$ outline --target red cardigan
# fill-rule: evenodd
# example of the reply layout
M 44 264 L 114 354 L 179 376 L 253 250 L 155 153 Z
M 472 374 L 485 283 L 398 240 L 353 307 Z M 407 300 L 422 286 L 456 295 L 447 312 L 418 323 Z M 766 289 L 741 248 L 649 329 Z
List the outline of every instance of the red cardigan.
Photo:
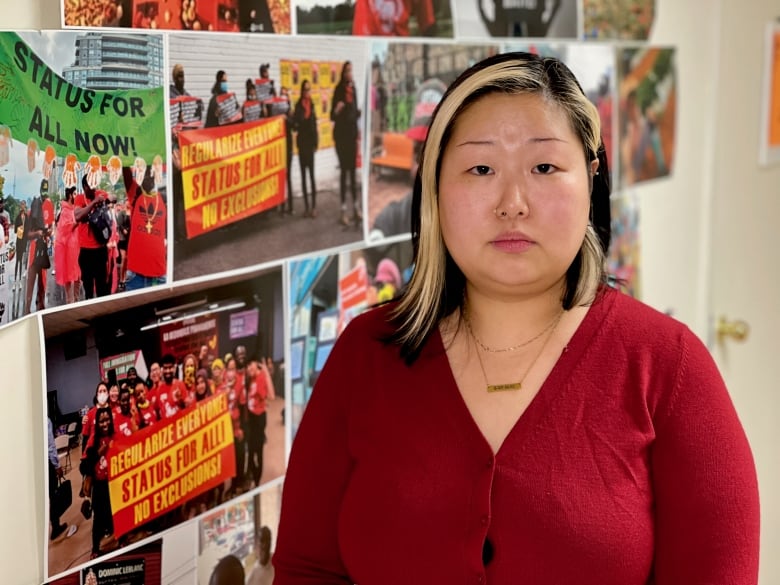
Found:
M 340 338 L 316 386 L 293 445 L 283 496 L 282 513 L 275 556 L 276 584 L 436 585 L 440 584 L 543 585 L 748 585 L 757 583 L 759 524 L 757 483 L 751 451 L 721 377 L 705 346 L 682 324 L 618 292 L 609 290 L 593 305 L 537 395 L 495 455 L 468 412 L 456 386 L 438 333 L 432 335 L 418 360 L 409 368 L 399 358 L 398 349 L 377 339 L 387 330 L 385 306 L 356 318 Z M 493 553 L 482 561 L 486 539 Z

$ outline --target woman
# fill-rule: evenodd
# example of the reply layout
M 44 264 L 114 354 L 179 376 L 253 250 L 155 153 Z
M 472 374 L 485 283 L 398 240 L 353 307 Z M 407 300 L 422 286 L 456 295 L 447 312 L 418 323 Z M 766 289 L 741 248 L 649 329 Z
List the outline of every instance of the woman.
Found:
M 91 560 L 100 556 L 100 540 L 113 530 L 113 526 L 108 481 L 108 468 L 107 453 L 113 441 L 114 430 L 112 413 L 110 408 L 102 408 L 97 411 L 95 430 L 93 437 L 87 447 L 86 454 L 81 464 L 81 473 L 85 476 L 90 478 L 93 516 Z
M 354 318 L 339 339 L 319 379 L 296 436 L 286 477 L 279 536 L 274 559 L 277 585 L 305 583 L 437 583 L 647 585 L 726 583 L 756 584 L 759 523 L 756 477 L 751 451 L 725 387 L 706 348 L 684 325 L 605 285 L 604 257 L 610 238 L 608 167 L 596 112 L 563 62 L 522 53 L 496 55 L 470 68 L 447 90 L 432 120 L 414 192 L 413 230 L 416 270 L 399 300 Z
M 348 207 L 346 199 L 347 181 L 349 181 L 351 194 L 354 220 L 359 222 L 362 218 L 356 184 L 356 167 L 358 132 L 357 122 L 360 115 L 355 84 L 353 80 L 352 65 L 350 61 L 346 61 L 343 65 L 340 79 L 334 91 L 332 102 L 331 119 L 334 123 L 333 133 L 340 169 L 340 188 L 341 210 L 340 223 L 346 226 L 352 224 L 347 211 Z
M 303 195 L 305 208 L 304 217 L 315 218 L 317 214 L 316 209 L 316 185 L 314 175 L 314 154 L 318 147 L 318 131 L 317 120 L 313 102 L 311 98 L 311 87 L 308 80 L 303 80 L 300 90 L 301 96 L 296 105 L 294 113 L 294 127 L 297 132 L 296 142 L 300 167 Z M 311 194 L 311 204 L 310 206 L 306 178 L 307 170 L 310 178 Z
M 263 359 L 257 360 L 253 359 L 247 364 L 246 383 L 246 420 L 245 427 L 247 431 L 247 452 L 249 481 L 254 482 L 254 487 L 258 487 L 262 481 L 264 448 L 266 441 L 267 409 L 269 402 L 275 400 L 275 393 L 272 379 Z
M 27 219 L 25 237 L 29 244 L 28 270 L 26 284 L 24 315 L 30 314 L 31 310 L 33 292 L 34 288 L 36 292 L 36 309 L 40 311 L 45 308 L 46 281 L 46 274 L 50 266 L 50 260 L 48 252 L 49 241 L 51 233 L 44 221 L 44 215 L 41 197 L 35 197 L 31 204 L 30 213 Z
M 55 273 L 56 282 L 64 288 L 66 305 L 77 301 L 77 289 L 81 276 L 78 260 L 80 249 L 77 230 L 78 225 L 75 219 L 74 210 L 75 187 L 65 188 L 65 199 L 61 201 L 61 209 L 57 223 L 54 247 Z
M 248 78 L 245 83 L 246 93 L 246 99 L 242 107 L 242 120 L 245 122 L 258 120 L 263 117 L 263 105 L 258 101 L 256 87 L 252 79 Z
M 82 458 L 84 455 L 88 444 L 94 432 L 95 420 L 98 409 L 107 407 L 109 399 L 109 394 L 108 385 L 103 381 L 98 381 L 93 399 L 93 405 L 82 418 Z
M 215 77 L 215 82 L 211 90 L 212 96 L 208 104 L 206 118 L 204 126 L 206 128 L 218 126 L 220 125 L 219 119 L 218 96 L 222 95 L 228 92 L 228 81 L 226 72 L 222 70 L 218 70 Z
M 15 245 L 16 249 L 15 256 L 16 259 L 14 271 L 14 287 L 21 290 L 21 284 L 24 273 L 24 260 L 26 259 L 27 245 L 27 241 L 25 231 L 25 227 L 27 216 L 26 204 L 23 200 L 20 204 L 20 208 L 14 222 L 14 227 L 16 235 Z

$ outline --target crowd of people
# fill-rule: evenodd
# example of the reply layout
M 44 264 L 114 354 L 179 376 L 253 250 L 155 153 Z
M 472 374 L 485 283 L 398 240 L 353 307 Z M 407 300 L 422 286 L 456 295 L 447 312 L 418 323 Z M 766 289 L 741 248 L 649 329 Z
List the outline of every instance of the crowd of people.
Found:
M 303 217 L 317 218 L 317 190 L 315 176 L 315 154 L 319 147 L 318 121 L 311 90 L 312 80 L 302 78 L 298 98 L 294 105 L 290 90 L 283 86 L 278 93 L 270 75 L 270 65 L 266 63 L 259 67 L 259 78 L 245 80 L 245 94 L 240 105 L 236 92 L 231 91 L 227 71 L 217 70 L 207 107 L 193 109 L 198 120 L 193 121 L 193 127 L 197 127 L 201 119 L 203 127 L 208 128 L 251 121 L 283 114 L 286 122 L 287 192 L 285 203 L 277 207 L 280 213 L 294 214 L 292 193 L 291 166 L 293 155 L 293 140 L 297 146 L 304 208 Z M 340 78 L 334 90 L 330 118 L 333 123 L 333 134 L 340 172 L 340 195 L 341 211 L 339 222 L 345 226 L 360 222 L 363 218 L 356 176 L 358 166 L 360 133 L 358 123 L 361 114 L 350 61 L 343 62 Z M 188 126 L 182 118 L 182 125 L 173 128 L 174 195 L 177 202 L 177 217 L 183 216 L 180 152 L 178 142 L 178 132 Z M 176 63 L 172 70 L 172 81 L 169 91 L 171 99 L 193 97 L 185 88 L 184 67 Z M 177 223 L 177 232 L 184 232 L 183 217 Z M 183 107 L 177 104 L 171 107 Z
M 142 380 L 134 367 L 129 368 L 125 379 L 98 382 L 93 399 L 94 405 L 82 417 L 82 456 L 79 468 L 84 479 L 81 492 L 83 513 L 92 517 L 92 559 L 101 554 L 101 541 L 114 533 L 108 484 L 108 453 L 117 437 L 131 435 L 143 429 L 166 421 L 202 400 L 220 393 L 225 393 L 232 422 L 236 467 L 236 475 L 224 484 L 188 501 L 177 510 L 136 529 L 142 531 L 164 528 L 193 517 L 226 500 L 260 485 L 263 468 L 263 449 L 266 442 L 267 404 L 276 397 L 273 378 L 275 366 L 271 358 L 249 358 L 245 345 L 240 345 L 222 358 L 214 357 L 205 344 L 198 355 L 188 353 L 180 362 L 173 354 L 166 354 L 150 365 L 148 378 Z
M 56 208 L 50 196 L 50 181 L 42 178 L 39 195 L 33 198 L 28 209 L 25 201 L 21 202 L 11 228 L 15 252 L 13 291 L 24 296 L 23 314 L 30 314 L 34 295 L 37 311 L 45 308 L 49 271 L 63 291 L 62 302 L 67 305 L 83 298 L 89 299 L 120 291 L 137 289 L 165 282 L 167 270 L 166 233 L 166 203 L 163 189 L 158 189 L 159 177 L 155 178 L 154 165 L 148 165 L 139 158 L 134 167 L 120 167 L 124 182 L 126 198 L 121 199 L 97 186 L 92 186 L 87 173 L 83 175 L 80 191 L 75 185 L 66 186 Z M 90 216 L 97 213 L 103 214 L 105 225 L 102 235 L 96 231 Z

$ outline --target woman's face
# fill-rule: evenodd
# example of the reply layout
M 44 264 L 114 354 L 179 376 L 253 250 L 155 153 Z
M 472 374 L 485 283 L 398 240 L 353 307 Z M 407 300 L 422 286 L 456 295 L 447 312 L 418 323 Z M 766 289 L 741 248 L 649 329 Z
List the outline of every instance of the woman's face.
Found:
M 345 66 L 343 72 L 343 76 L 346 82 L 347 81 L 352 81 L 352 67 L 351 63 Z
M 196 380 L 196 384 L 195 388 L 198 395 L 202 396 L 206 393 L 207 383 L 206 379 L 202 376 L 197 376 Z
M 302 88 L 302 95 L 308 95 L 310 89 L 310 85 L 308 81 L 307 81 L 303 83 Z
M 105 410 L 100 410 L 98 416 L 97 425 L 100 431 L 100 435 L 107 435 L 109 430 L 110 424 L 110 417 L 109 413 Z
M 537 95 L 489 94 L 474 103 L 459 116 L 442 157 L 438 201 L 442 232 L 447 249 L 472 286 L 490 295 L 509 296 L 538 293 L 560 283 L 581 245 L 588 222 L 590 203 L 590 173 L 595 171 L 597 162 L 586 164 L 582 143 L 572 129 L 565 113 L 558 105 L 549 103 Z
M 112 404 L 116 403 L 118 400 L 119 393 L 119 389 L 117 385 L 112 385 L 109 390 L 109 399 Z
M 107 404 L 109 395 L 108 389 L 105 385 L 102 384 L 98 386 L 96 393 L 98 404 Z

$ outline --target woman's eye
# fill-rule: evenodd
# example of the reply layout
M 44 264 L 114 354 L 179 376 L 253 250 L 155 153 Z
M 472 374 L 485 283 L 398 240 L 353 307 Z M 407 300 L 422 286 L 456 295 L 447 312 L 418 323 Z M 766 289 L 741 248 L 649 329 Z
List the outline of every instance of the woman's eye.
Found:
M 541 174 L 549 174 L 554 171 L 556 167 L 549 163 L 543 163 L 535 166 L 535 171 Z
M 492 168 L 486 165 L 477 165 L 469 169 L 470 173 L 478 175 L 487 175 L 492 174 Z

